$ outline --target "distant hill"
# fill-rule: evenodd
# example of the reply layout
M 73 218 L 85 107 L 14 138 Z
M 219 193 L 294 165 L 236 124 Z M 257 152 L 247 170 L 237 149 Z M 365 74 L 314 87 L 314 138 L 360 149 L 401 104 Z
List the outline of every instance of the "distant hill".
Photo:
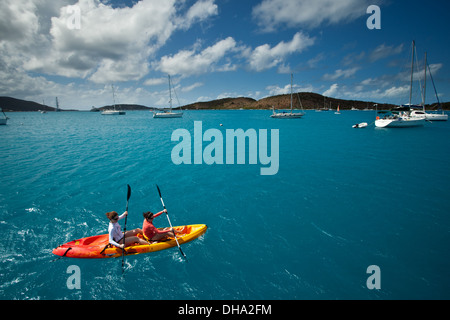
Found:
M 4 112 L 19 111 L 54 111 L 57 109 L 52 107 L 51 107 L 40 104 L 35 102 L 17 99 L 9 97 L 0 97 L 0 108 L 2 108 Z
M 273 96 L 264 98 L 260 100 L 244 97 L 219 99 L 205 102 L 198 102 L 183 106 L 181 109 L 186 110 L 197 110 L 220 109 L 224 110 L 241 109 L 272 109 L 273 106 L 276 109 L 290 109 L 290 94 Z M 339 104 L 340 110 L 348 110 L 354 108 L 361 110 L 368 108 L 373 109 L 376 103 L 378 110 L 386 110 L 396 106 L 389 104 L 385 104 L 369 101 L 348 100 L 325 97 L 317 93 L 303 92 L 294 94 L 293 99 L 293 105 L 294 109 L 316 109 L 329 108 L 336 109 Z M 55 111 L 55 108 L 30 101 L 22 100 L 9 97 L 0 97 L 0 106 L 5 112 L 34 111 Z M 116 110 L 130 111 L 133 110 L 162 110 L 157 108 L 152 108 L 141 105 L 131 104 L 117 104 Z M 114 109 L 112 105 L 97 108 L 92 107 L 91 111 L 100 111 Z M 444 110 L 450 110 L 450 102 L 446 102 L 441 105 Z M 435 104 L 426 106 L 427 110 L 436 110 L 436 102 Z M 62 111 L 77 111 L 75 110 L 59 109 Z M 300 97 L 301 106 L 299 102 Z
M 4 97 L 0 97 L 0 107 L 6 112 L 22 112 L 45 111 L 52 112 L 56 111 L 56 108 L 30 101 L 23 100 L 10 97 L 6 97 L 2 96 Z M 115 106 L 117 110 L 152 110 L 152 108 L 140 105 L 130 104 L 120 104 Z M 105 106 L 98 108 L 92 108 L 91 111 L 102 111 L 104 110 L 113 109 L 113 106 Z M 79 111 L 75 109 L 61 109 L 60 107 L 60 111 Z
M 290 109 L 290 94 L 284 94 L 275 96 L 267 97 L 260 100 L 256 100 L 249 98 L 229 98 L 204 102 L 198 102 L 182 107 L 185 110 L 193 109 L 265 109 Z M 354 107 L 362 110 L 366 108 L 372 108 L 375 102 L 369 102 L 338 99 L 326 97 L 319 94 L 303 92 L 293 95 L 293 109 L 320 109 L 325 107 L 335 109 L 336 109 L 339 104 L 341 110 L 350 109 Z M 378 108 L 382 109 L 392 107 L 392 105 L 378 104 Z M 299 99 L 300 97 L 301 105 Z
M 228 98 L 203 102 L 198 102 L 181 107 L 182 109 L 189 110 L 220 109 L 273 109 L 290 109 L 290 94 L 267 97 L 259 100 L 244 97 L 234 98 Z M 335 109 L 339 106 L 341 110 L 348 110 L 355 108 L 360 110 L 369 109 L 375 109 L 374 105 L 377 104 L 377 110 L 388 110 L 396 106 L 392 104 L 387 104 L 370 101 L 347 100 L 328 97 L 315 93 L 307 92 L 302 92 L 293 94 L 293 109 L 317 109 L 330 108 Z M 450 110 L 450 102 L 442 103 L 443 110 Z M 426 106 L 427 110 L 436 110 L 436 104 Z
M 254 109 L 249 106 L 253 106 L 257 101 L 251 98 L 245 98 L 242 97 L 238 98 L 227 98 L 205 102 L 198 102 L 184 106 L 183 105 L 182 109 L 187 110 L 193 110 L 216 109 Z
M 116 110 L 121 111 L 129 111 L 133 110 L 137 111 L 142 110 L 153 110 L 156 108 L 150 108 L 142 105 L 130 104 L 117 104 L 115 107 Z M 99 107 L 101 108 L 94 108 L 94 107 L 90 110 L 93 112 L 99 111 L 110 110 L 114 109 L 114 106 L 112 105 L 108 105 L 110 106 Z

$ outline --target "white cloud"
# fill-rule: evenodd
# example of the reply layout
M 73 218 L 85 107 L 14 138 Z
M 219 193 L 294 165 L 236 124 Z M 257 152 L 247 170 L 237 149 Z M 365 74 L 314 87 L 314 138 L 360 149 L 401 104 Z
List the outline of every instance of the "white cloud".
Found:
M 346 23 L 366 14 L 366 10 L 371 1 L 367 0 L 313 0 L 298 0 L 294 1 L 278 0 L 264 0 L 260 4 L 253 8 L 253 17 L 264 31 L 274 31 L 278 26 L 297 27 L 302 26 L 312 28 L 318 27 L 323 24 L 329 24 Z
M 392 55 L 400 54 L 403 50 L 403 44 L 400 45 L 396 47 L 392 46 L 386 46 L 385 44 L 381 44 L 370 54 L 369 59 L 370 62 L 374 62 L 378 60 L 383 59 Z
M 299 53 L 308 47 L 314 44 L 314 38 L 311 38 L 301 32 L 296 33 L 291 41 L 287 43 L 283 41 L 276 45 L 275 47 L 271 48 L 270 45 L 266 44 L 259 46 L 250 53 L 248 58 L 249 62 L 249 66 L 251 70 L 258 71 L 262 71 L 276 66 L 281 64 L 288 55 L 295 53 Z
M 225 57 L 227 53 L 236 49 L 236 42 L 231 36 L 205 49 L 201 52 L 197 54 L 196 49 L 190 50 L 183 50 L 172 56 L 166 56 L 162 57 L 159 63 L 154 67 L 158 70 L 173 75 L 178 75 L 187 76 L 206 73 L 206 72 L 223 70 L 227 71 L 232 69 L 229 64 L 219 65 L 219 62 Z
M 409 95 L 410 86 L 409 84 L 401 86 L 394 86 L 388 87 L 384 89 L 377 88 L 373 90 L 365 90 L 365 85 L 358 85 L 354 87 L 346 87 L 341 90 L 340 91 L 346 99 L 353 99 L 366 101 L 369 99 L 382 102 L 388 100 L 392 102 L 397 101 L 395 102 L 399 104 L 404 103 Z M 373 79 L 367 79 L 367 81 L 363 81 L 366 85 L 369 81 L 373 85 Z
M 177 29 L 189 29 L 193 24 L 201 22 L 218 13 L 218 9 L 213 0 L 200 0 L 192 5 L 185 14 L 176 10 L 181 10 L 176 0 L 141 0 L 128 7 L 114 7 L 99 0 L 79 0 L 75 3 L 69 0 L 2 0 L 0 4 L 0 51 L 6 64 L 10 66 L 22 67 L 25 72 L 31 71 L 40 73 L 85 79 L 98 83 L 107 83 L 140 79 L 149 73 L 149 60 L 170 38 Z M 69 11 L 69 2 L 80 9 L 81 25 L 79 29 L 70 28 L 68 23 L 72 21 L 73 11 Z
M 376 91 L 376 93 L 378 93 L 381 98 L 393 98 L 405 95 L 409 92 L 410 88 L 410 86 L 406 85 L 405 86 L 399 87 L 392 87 L 380 92 L 381 91 Z
M 291 84 L 289 83 L 284 86 L 285 87 L 280 87 L 276 85 L 266 87 L 267 93 L 268 91 L 269 96 L 275 95 L 279 95 L 288 94 L 291 92 Z M 311 85 L 301 86 L 297 84 L 293 83 L 292 88 L 293 92 L 311 92 L 315 91 L 314 87 Z
M 33 2 L 25 0 L 3 0 L 0 4 L 0 39 L 3 41 L 19 41 L 30 39 L 36 32 L 38 28 L 38 18 L 35 13 L 36 7 Z
M 144 83 L 144 85 L 149 86 L 154 86 L 163 84 L 168 82 L 168 79 L 166 78 L 149 78 L 151 79 L 147 79 Z
M 218 14 L 218 6 L 214 2 L 214 0 L 200 0 L 191 7 L 188 11 L 186 15 L 184 20 L 185 20 L 184 24 L 188 27 L 193 23 L 197 21 L 201 21 Z
M 196 83 L 195 83 L 189 86 L 185 87 L 184 87 L 180 90 L 183 92 L 189 92 L 195 89 L 196 88 L 201 87 L 205 84 L 198 82 Z
M 336 84 L 332 84 L 329 89 L 325 91 L 322 95 L 325 96 L 332 97 L 330 96 L 335 96 L 339 87 L 339 85 L 335 83 Z
M 354 75 L 359 69 L 359 67 L 354 67 L 349 69 L 343 70 L 344 69 L 339 69 L 334 72 L 334 74 L 325 74 L 323 77 L 324 80 L 330 81 L 334 81 L 338 79 L 339 78 L 343 78 L 345 79 L 350 77 Z
M 90 74 L 89 79 L 97 83 L 108 83 L 118 81 L 141 79 L 148 71 L 147 58 L 165 43 L 176 27 L 172 22 L 171 18 L 175 15 L 174 0 L 160 1 L 154 0 L 140 1 L 132 7 L 116 8 L 102 4 L 97 0 L 80 0 L 77 4 L 81 10 L 81 26 L 80 30 L 67 28 L 67 23 L 71 16 L 68 7 L 61 8 L 60 16 L 52 18 L 51 34 L 53 38 L 54 55 L 42 60 L 44 65 L 40 69 L 53 65 L 55 61 L 59 62 L 56 67 L 55 73 L 71 76 L 78 76 L 83 78 Z M 69 58 L 75 55 L 81 64 L 67 63 Z

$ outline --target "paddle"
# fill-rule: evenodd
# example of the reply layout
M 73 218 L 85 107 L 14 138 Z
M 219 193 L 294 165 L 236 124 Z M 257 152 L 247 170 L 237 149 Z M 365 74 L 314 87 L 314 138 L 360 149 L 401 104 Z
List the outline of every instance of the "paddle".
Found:
M 166 209 L 166 215 L 170 226 L 174 235 L 174 237 L 175 239 L 180 252 L 182 255 L 186 260 L 187 262 L 187 258 L 186 256 L 182 250 L 177 239 L 177 237 L 174 229 L 172 225 L 166 208 L 162 198 L 160 189 L 157 184 L 156 186 L 164 209 Z
M 124 232 L 123 241 L 124 248 L 122 250 L 122 275 L 124 272 L 124 263 L 125 245 L 126 228 L 128 213 L 127 215 L 125 218 Z M 129 201 L 131 194 L 131 188 L 127 183 L 127 198 L 126 211 L 128 212 L 128 207 Z

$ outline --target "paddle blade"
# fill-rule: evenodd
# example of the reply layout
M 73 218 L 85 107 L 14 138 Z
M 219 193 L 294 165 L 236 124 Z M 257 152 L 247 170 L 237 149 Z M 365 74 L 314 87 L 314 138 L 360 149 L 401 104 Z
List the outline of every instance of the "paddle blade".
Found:
M 130 185 L 127 184 L 128 191 L 127 192 L 127 201 L 130 199 L 131 195 L 131 189 Z
M 162 198 L 160 189 L 158 185 L 156 185 L 160 198 Z

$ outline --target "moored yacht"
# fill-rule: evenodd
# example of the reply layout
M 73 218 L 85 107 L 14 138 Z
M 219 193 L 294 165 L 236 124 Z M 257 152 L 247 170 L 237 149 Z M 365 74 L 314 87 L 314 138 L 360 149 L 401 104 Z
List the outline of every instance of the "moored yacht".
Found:
M 376 127 L 385 128 L 399 128 L 412 127 L 423 126 L 425 123 L 425 117 L 420 114 L 411 114 L 412 110 L 411 106 L 412 94 L 412 90 L 414 62 L 415 44 L 415 40 L 412 43 L 412 51 L 411 74 L 410 87 L 409 104 L 399 107 L 392 109 L 389 113 L 389 111 L 378 112 L 375 123 Z
M 290 112 L 275 112 L 275 108 L 273 106 L 273 112 L 271 116 L 271 118 L 284 119 L 297 119 L 302 117 L 306 114 L 302 112 L 298 112 L 294 113 L 293 110 L 293 87 L 292 89 L 293 83 L 293 76 L 291 73 L 291 90 L 290 103 L 291 109 L 290 107 Z

